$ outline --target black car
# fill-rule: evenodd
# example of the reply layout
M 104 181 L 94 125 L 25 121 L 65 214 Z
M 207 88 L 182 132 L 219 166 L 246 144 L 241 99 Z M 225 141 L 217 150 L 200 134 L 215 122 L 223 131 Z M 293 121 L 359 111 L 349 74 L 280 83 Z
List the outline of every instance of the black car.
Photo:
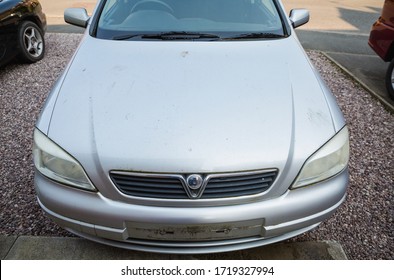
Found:
M 0 0 L 0 67 L 14 58 L 17 57 L 23 62 L 32 63 L 40 60 L 43 58 L 45 51 L 45 41 L 44 36 L 47 24 L 46 21 L 46 17 L 42 10 L 42 7 L 38 0 Z

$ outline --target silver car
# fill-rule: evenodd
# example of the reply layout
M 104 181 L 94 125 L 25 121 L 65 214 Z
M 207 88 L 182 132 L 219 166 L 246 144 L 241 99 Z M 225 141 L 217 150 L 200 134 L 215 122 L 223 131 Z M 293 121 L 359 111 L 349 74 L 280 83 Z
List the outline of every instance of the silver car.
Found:
M 35 185 L 40 206 L 60 226 L 77 235 L 102 243 L 128 249 L 168 253 L 203 253 L 236 250 L 264 245 L 290 238 L 313 228 L 332 215 L 345 199 L 348 181 L 349 140 L 346 124 L 334 98 L 308 59 L 293 30 L 309 20 L 308 10 L 293 9 L 287 17 L 279 0 L 100 0 L 90 18 L 84 9 L 74 8 L 65 10 L 65 21 L 87 29 L 74 56 L 51 92 L 34 131 Z

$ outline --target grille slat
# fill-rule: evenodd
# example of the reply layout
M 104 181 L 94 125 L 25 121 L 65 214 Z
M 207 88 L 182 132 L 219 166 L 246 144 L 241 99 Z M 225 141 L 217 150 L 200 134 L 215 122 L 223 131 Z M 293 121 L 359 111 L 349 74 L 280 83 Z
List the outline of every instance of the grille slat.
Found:
M 255 190 L 251 190 L 249 191 L 239 191 L 226 193 L 226 197 L 236 197 L 247 196 L 256 194 L 256 192 Z M 205 194 L 205 192 L 202 198 L 203 199 L 210 199 L 219 198 L 223 198 L 223 195 L 219 193 L 215 193 Z M 259 193 L 258 191 L 257 193 Z
M 147 188 L 131 186 L 124 186 L 121 188 L 125 191 L 136 192 L 144 192 L 155 193 L 159 194 L 163 192 L 163 189 L 157 188 Z M 178 194 L 182 194 L 184 193 L 184 189 L 183 188 L 181 189 L 165 189 L 166 194 L 167 193 Z
M 130 196 L 161 199 L 188 199 L 189 197 L 183 185 L 187 186 L 186 179 L 189 174 L 172 175 L 152 174 L 147 175 L 145 174 L 121 172 L 110 172 L 110 176 L 116 187 L 123 193 Z M 235 174 L 233 173 L 217 175 L 213 174 L 205 178 L 205 188 L 199 199 L 205 199 L 239 197 L 253 195 L 265 192 L 269 189 L 275 180 L 278 172 L 270 170 L 266 171 L 247 172 Z
M 261 179 L 256 179 L 252 180 L 248 180 L 232 182 L 209 182 L 209 185 L 215 188 L 226 188 L 236 186 L 242 186 L 255 185 L 259 185 L 263 183 L 271 182 L 273 180 L 271 179 L 265 179 L 264 181 Z
M 133 180 L 127 181 L 123 179 L 124 180 L 117 180 L 118 185 L 119 184 L 121 184 L 124 186 L 140 187 L 153 188 L 164 189 L 162 188 L 169 189 L 178 189 L 179 185 L 178 187 L 175 182 L 175 184 L 165 184 L 159 183 L 145 182 L 135 181 Z
M 188 199 L 188 196 L 185 194 L 187 193 L 177 195 L 173 194 L 164 193 L 153 195 L 150 193 L 142 192 L 144 193 L 133 192 L 129 192 L 131 193 L 127 193 L 127 195 L 138 197 L 148 198 L 152 198 L 169 199 Z
M 270 172 L 266 173 L 252 175 L 244 176 L 237 176 L 219 177 L 213 178 L 210 180 L 210 184 L 211 182 L 222 181 L 232 181 L 232 182 L 236 181 L 251 180 L 251 179 L 266 178 L 274 177 L 276 176 L 276 172 Z
M 164 178 L 141 177 L 125 175 L 113 174 L 111 174 L 111 177 L 117 180 L 122 180 L 129 181 L 134 180 L 132 181 L 147 182 L 156 183 L 160 184 L 165 183 L 176 183 L 180 182 L 179 179 L 173 178 Z
M 263 185 L 259 184 L 260 185 L 255 184 L 253 185 L 243 186 L 242 191 L 255 190 L 259 190 L 262 188 L 270 186 L 267 184 Z M 213 193 L 223 193 L 223 189 L 219 188 L 206 188 L 204 192 L 204 194 Z M 225 189 L 226 193 L 233 192 L 241 191 L 239 187 L 230 187 Z

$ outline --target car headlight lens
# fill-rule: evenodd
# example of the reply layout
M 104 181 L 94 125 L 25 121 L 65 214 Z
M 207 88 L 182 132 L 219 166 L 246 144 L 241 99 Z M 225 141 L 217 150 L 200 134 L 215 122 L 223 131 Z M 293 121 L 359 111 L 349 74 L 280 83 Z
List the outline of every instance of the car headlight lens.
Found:
M 72 186 L 86 190 L 92 191 L 96 191 L 96 189 L 92 184 L 80 164 L 71 156 L 36 128 L 34 131 L 34 140 L 33 153 L 34 163 L 38 171 L 47 177 L 56 181 Z
M 291 188 L 293 189 L 309 185 L 329 178 L 341 172 L 347 166 L 349 159 L 349 134 L 346 126 L 307 160 L 302 169 L 295 182 Z

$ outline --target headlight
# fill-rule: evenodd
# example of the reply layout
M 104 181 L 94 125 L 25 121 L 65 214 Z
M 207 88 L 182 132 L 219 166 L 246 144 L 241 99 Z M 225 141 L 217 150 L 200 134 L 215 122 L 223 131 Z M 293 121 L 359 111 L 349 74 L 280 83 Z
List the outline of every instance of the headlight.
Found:
M 307 160 L 302 169 L 295 182 L 291 188 L 293 189 L 309 185 L 329 178 L 339 173 L 347 166 L 349 159 L 349 134 L 346 126 Z
M 34 131 L 34 138 L 33 153 L 34 163 L 38 171 L 50 179 L 72 186 L 83 189 L 92 191 L 96 191 L 96 189 L 92 184 L 81 166 L 77 161 L 41 132 L 37 128 Z

